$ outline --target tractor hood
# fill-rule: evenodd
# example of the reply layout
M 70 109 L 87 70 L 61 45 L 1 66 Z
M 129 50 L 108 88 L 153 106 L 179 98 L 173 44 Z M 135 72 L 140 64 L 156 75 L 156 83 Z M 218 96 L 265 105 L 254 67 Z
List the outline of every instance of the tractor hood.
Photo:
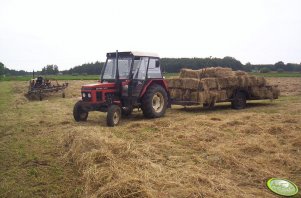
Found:
M 82 90 L 98 90 L 111 89 L 115 89 L 115 83 L 111 83 L 107 82 L 101 83 L 100 82 L 98 83 L 84 85 L 82 86 Z

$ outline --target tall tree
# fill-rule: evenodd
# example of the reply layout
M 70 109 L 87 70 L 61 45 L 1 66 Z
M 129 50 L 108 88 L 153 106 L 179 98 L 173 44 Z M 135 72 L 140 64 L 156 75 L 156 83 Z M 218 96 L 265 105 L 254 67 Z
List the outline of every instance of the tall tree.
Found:
M 2 77 L 5 73 L 5 68 L 3 63 L 1 61 L 0 64 L 0 77 Z

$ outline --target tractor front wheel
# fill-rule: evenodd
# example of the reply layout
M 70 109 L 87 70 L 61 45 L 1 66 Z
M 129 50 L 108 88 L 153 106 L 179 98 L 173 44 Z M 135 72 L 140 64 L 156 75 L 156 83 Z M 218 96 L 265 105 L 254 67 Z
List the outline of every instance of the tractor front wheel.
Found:
M 113 127 L 119 124 L 121 117 L 121 108 L 117 105 L 112 105 L 108 107 L 107 116 L 107 126 Z
M 168 97 L 166 92 L 164 88 L 162 86 L 158 85 L 153 85 L 148 88 L 142 100 L 142 108 L 144 116 L 148 118 L 155 118 L 162 117 L 165 113 L 167 106 Z
M 88 112 L 83 110 L 83 109 L 81 105 L 81 101 L 78 101 L 74 106 L 73 110 L 73 114 L 75 121 L 79 122 L 80 121 L 86 121 L 88 116 Z

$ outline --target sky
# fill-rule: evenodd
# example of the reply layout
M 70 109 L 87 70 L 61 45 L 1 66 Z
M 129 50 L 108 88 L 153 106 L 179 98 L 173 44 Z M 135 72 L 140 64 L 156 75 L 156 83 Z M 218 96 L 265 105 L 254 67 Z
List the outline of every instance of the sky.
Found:
M 105 61 L 106 52 L 121 51 L 140 51 L 157 53 L 162 57 L 213 57 L 222 58 L 226 56 L 231 56 L 239 60 L 244 64 L 248 62 L 255 64 L 273 64 L 279 61 L 287 63 L 301 63 L 301 0 L 172 0 L 111 0 L 107 1 L 93 0 L 0 0 L 0 61 L 7 67 L 11 69 L 30 71 L 34 69 L 39 70 L 49 64 L 57 64 L 60 70 L 65 70 L 84 63 L 99 61 Z

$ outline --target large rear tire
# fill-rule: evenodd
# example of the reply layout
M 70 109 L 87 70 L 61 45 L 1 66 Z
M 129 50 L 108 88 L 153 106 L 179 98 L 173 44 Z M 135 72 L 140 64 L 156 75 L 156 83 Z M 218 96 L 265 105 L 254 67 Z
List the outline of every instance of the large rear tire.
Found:
M 107 116 L 107 126 L 112 127 L 113 127 L 119 124 L 121 117 L 121 108 L 117 105 L 112 105 L 108 107 Z
M 164 115 L 166 111 L 168 101 L 168 97 L 166 91 L 162 86 L 158 85 L 151 85 L 147 90 L 142 100 L 142 108 L 141 108 L 145 117 L 150 118 L 156 118 L 164 116 Z
M 236 110 L 243 109 L 246 107 L 246 94 L 243 92 L 237 92 L 234 97 L 232 101 L 231 102 L 231 107 L 234 109 L 238 109 Z
M 73 110 L 73 114 L 75 121 L 79 122 L 80 121 L 86 121 L 88 117 L 88 112 L 83 110 L 82 106 L 81 105 L 81 101 L 78 101 L 74 106 Z

